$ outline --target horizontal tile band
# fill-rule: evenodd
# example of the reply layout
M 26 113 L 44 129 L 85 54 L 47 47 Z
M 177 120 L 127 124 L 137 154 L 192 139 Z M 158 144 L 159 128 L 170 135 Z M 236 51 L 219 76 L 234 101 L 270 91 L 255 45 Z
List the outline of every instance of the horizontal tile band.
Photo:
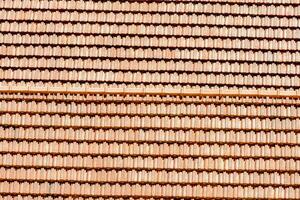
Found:
M 100 87 L 96 88 L 90 87 L 63 87 L 24 86 L 6 86 L 0 86 L 0 93 L 54 93 L 77 94 L 108 94 L 131 95 L 164 95 L 201 96 L 244 96 L 267 97 L 277 97 L 296 98 L 300 98 L 300 90 L 286 91 L 288 90 L 276 90 L 254 89 L 212 89 L 202 88 L 198 89 L 186 88 L 154 88 L 146 87 L 142 88 L 132 87 Z
M 129 155 L 129 156 L 124 155 L 120 156 L 116 155 L 108 155 L 94 156 L 92 157 L 88 155 L 77 155 L 71 156 L 67 154 L 63 155 L 42 154 L 40 153 L 36 154 L 26 153 L 21 154 L 15 153 L 1 153 L 0 158 L 1 162 L 0 167 L 11 168 L 9 167 L 18 168 L 22 168 L 26 169 L 31 168 L 42 168 L 47 169 L 51 168 L 56 169 L 93 169 L 97 171 L 104 169 L 113 169 L 117 171 L 126 170 L 143 170 L 148 171 L 153 170 L 162 171 L 160 170 L 169 171 L 184 171 L 188 172 L 193 171 L 198 172 L 202 171 L 229 172 L 256 172 L 258 174 L 274 172 L 281 173 L 287 173 L 289 174 L 298 172 L 299 160 L 289 159 L 264 158 L 264 159 L 257 157 L 243 158 L 227 157 L 197 157 L 193 158 L 187 157 L 172 157 L 168 156 L 162 157 L 163 156 L 152 157 L 150 156 L 146 157 Z M 168 165 L 169 160 L 179 165 Z M 77 160 L 81 160 L 84 162 L 77 162 Z M 147 162 L 147 166 L 143 164 Z
M 0 8 L 14 8 L 41 9 L 62 8 L 64 9 L 75 8 L 78 10 L 91 10 L 94 8 L 105 10 L 113 10 L 116 6 L 117 0 L 105 1 L 76 1 L 66 4 L 58 4 L 59 1 L 55 0 L 51 6 L 43 2 L 37 1 L 32 1 L 32 3 L 24 2 L 17 0 L 14 1 L 9 1 L 5 3 L 0 3 Z M 204 4 L 213 4 L 211 3 L 223 5 L 250 6 L 268 6 L 272 5 L 277 6 L 290 6 L 295 7 L 299 5 L 299 0 L 272 0 L 270 1 L 252 0 L 195 0 L 177 0 L 176 3 L 180 3 L 178 8 L 175 10 L 179 12 L 192 6 L 193 7 L 199 3 Z M 166 11 L 170 4 L 174 4 L 174 1 L 168 0 L 155 0 L 157 1 L 152 1 L 151 10 L 157 10 Z M 127 0 L 121 2 L 123 3 L 119 5 L 120 9 L 124 6 L 129 7 L 133 10 L 140 4 L 146 3 L 145 1 L 139 0 Z M 16 6 L 16 2 L 19 2 L 18 6 Z M 127 9 L 123 8 L 122 11 Z M 44 3 L 41 7 L 41 3 Z M 48 0 L 44 2 L 49 2 Z M 88 4 L 88 6 L 84 5 Z
M 44 102 L 48 103 L 54 101 L 61 103 L 71 102 L 78 103 L 113 103 L 111 102 L 119 103 L 123 103 L 127 105 L 131 103 L 135 103 L 138 104 L 142 103 L 165 104 L 170 104 L 172 103 L 177 105 L 181 103 L 190 105 L 192 103 L 196 105 L 201 104 L 207 105 L 210 104 L 220 105 L 223 104 L 227 106 L 232 104 L 239 105 L 243 105 L 247 106 L 252 104 L 256 106 L 272 106 L 270 105 L 279 106 L 300 106 L 300 99 L 292 98 L 273 98 L 263 97 L 259 98 L 255 97 L 241 97 L 241 96 L 237 98 L 233 96 L 182 96 L 165 96 L 149 95 L 145 96 L 137 95 L 129 95 L 123 96 L 106 94 L 108 95 L 96 94 L 78 94 L 46 93 L 32 93 L 28 94 L 24 93 L 0 93 L 0 99 L 5 101 L 28 102 L 32 101 L 39 102 Z
M 221 185 L 199 185 L 191 186 L 187 185 L 183 186 L 166 184 L 162 185 L 142 185 L 133 183 L 129 184 L 108 184 L 110 183 L 101 184 L 97 183 L 93 184 L 64 183 L 60 184 L 57 182 L 47 183 L 49 182 L 30 182 L 26 181 L 22 182 L 13 181 L 13 182 L 4 181 L 0 183 L 0 191 L 3 196 L 10 195 L 16 196 L 18 193 L 18 197 L 28 195 L 37 196 L 41 196 L 44 198 L 51 195 L 62 198 L 63 197 L 70 197 L 74 198 L 76 197 L 89 198 L 112 197 L 116 198 L 123 197 L 127 199 L 147 198 L 158 199 L 212 199 L 236 199 L 238 198 L 245 199 L 244 194 L 248 194 L 246 199 L 286 199 L 298 199 L 299 188 L 294 189 L 290 188 L 270 188 L 267 186 L 262 187 L 262 186 L 228 186 L 221 187 Z
M 72 24 L 81 23 L 95 24 L 96 23 L 102 24 L 106 23 L 111 24 L 137 24 L 168 25 L 175 26 L 173 25 L 190 26 L 205 25 L 210 26 L 215 25 L 213 26 L 244 27 L 258 27 L 267 28 L 272 27 L 281 28 L 283 27 L 293 29 L 297 29 L 297 16 L 289 18 L 280 18 L 272 16 L 273 17 L 265 17 L 261 20 L 258 18 L 262 17 L 258 15 L 254 18 L 258 19 L 252 22 L 250 21 L 245 24 L 236 23 L 246 21 L 242 18 L 246 18 L 245 16 L 231 15 L 230 14 L 224 15 L 213 15 L 203 14 L 197 16 L 198 23 L 196 23 L 187 19 L 186 20 L 176 19 L 168 19 L 157 17 L 157 19 L 151 16 L 144 13 L 112 13 L 100 12 L 94 17 L 103 18 L 100 20 L 88 18 L 84 19 L 79 16 L 77 20 L 71 21 L 60 17 L 60 12 L 56 11 L 54 15 L 58 18 L 52 18 L 46 15 L 52 15 L 49 13 L 44 14 L 46 19 L 45 21 L 42 17 L 36 16 L 35 11 L 31 11 L 32 18 L 22 18 L 14 17 L 14 15 L 17 11 L 13 12 L 11 16 L 7 16 L 4 11 L 0 15 L 5 16 L 0 19 L 1 22 L 48 22 L 56 22 Z M 176 17 L 178 16 L 182 18 L 180 14 L 165 14 L 164 17 Z M 220 20 L 214 18 L 223 18 L 229 24 L 221 23 L 213 23 Z M 276 19 L 275 23 L 271 22 L 265 22 L 264 18 L 270 19 L 275 18 Z M 235 22 L 230 23 L 225 19 L 233 16 Z M 206 15 L 211 19 L 200 20 L 202 16 L 206 18 Z M 136 20 L 140 18 L 134 15 L 142 15 L 142 20 Z M 133 15 L 134 19 L 130 20 L 127 16 Z M 71 12 L 70 15 L 76 12 Z M 182 15 L 187 17 L 187 15 Z M 117 20 L 113 19 L 116 18 Z

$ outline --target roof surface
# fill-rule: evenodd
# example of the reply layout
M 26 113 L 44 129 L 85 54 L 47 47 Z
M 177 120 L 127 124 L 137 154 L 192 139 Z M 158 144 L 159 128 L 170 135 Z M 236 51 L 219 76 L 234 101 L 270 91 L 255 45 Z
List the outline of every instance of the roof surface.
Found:
M 222 199 L 300 199 L 300 23 L 300 0 L 281 0 L 263 1 L 259 0 L 161 1 L 134 1 L 0 0 L 0 199 L 174 199 Z

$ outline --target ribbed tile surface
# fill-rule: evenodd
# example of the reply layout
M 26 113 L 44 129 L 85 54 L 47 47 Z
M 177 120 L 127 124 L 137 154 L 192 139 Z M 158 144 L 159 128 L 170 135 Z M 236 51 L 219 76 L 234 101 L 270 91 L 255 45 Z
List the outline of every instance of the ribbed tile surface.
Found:
M 300 0 L 278 0 L 262 1 L 258 0 L 166 1 L 134 1 L 0 0 L 0 199 L 10 200 L 15 199 L 185 199 L 300 199 Z

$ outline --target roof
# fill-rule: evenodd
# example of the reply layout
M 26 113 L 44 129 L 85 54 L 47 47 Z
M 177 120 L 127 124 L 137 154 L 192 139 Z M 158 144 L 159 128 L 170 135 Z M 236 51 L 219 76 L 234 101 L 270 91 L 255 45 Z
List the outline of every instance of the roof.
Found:
M 17 198 L 32 199 L 199 199 L 207 198 L 246 199 L 300 199 L 300 106 L 300 52 L 300 2 L 296 0 L 283 0 L 261 1 L 256 0 L 166 1 L 86 1 L 46 0 L 40 1 L 0 0 L 0 185 L 0 198 L 8 200 Z

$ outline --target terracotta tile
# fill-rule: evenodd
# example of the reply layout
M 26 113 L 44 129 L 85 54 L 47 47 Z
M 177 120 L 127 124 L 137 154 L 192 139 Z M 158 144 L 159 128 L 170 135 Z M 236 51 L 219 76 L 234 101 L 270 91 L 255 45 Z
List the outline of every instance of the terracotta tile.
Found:
M 295 182 L 299 165 L 296 159 L 298 135 L 295 131 L 298 127 L 297 91 L 285 89 L 299 86 L 295 64 L 297 55 L 296 28 L 298 22 L 296 17 L 297 7 L 286 2 L 230 4 L 215 2 L 202 3 L 146 2 L 85 2 L 45 1 L 32 3 L 0 2 L 5 9 L 1 11 L 7 22 L 1 23 L 0 28 L 3 33 L 0 38 L 3 43 L 1 50 L 6 57 L 1 59 L 2 70 L 0 76 L 3 80 L 1 90 L 9 93 L 1 93 L 2 124 L 13 128 L 1 127 L 0 132 L 2 154 L 0 158 L 7 182 L 1 185 L 1 190 L 13 195 L 49 193 L 54 196 L 70 195 L 99 198 L 113 196 L 179 197 L 244 198 L 298 198 Z M 193 186 L 189 183 L 199 182 L 214 184 L 206 186 Z M 216 96 L 199 96 L 200 92 Z M 197 22 L 203 26 L 185 25 Z

